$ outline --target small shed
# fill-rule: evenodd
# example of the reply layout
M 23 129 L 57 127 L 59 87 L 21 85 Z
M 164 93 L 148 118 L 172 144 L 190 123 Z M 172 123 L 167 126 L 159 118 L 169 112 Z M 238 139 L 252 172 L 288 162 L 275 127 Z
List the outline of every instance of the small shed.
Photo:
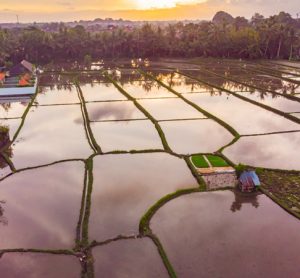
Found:
M 251 192 L 255 190 L 256 188 L 256 187 L 260 186 L 260 182 L 259 178 L 255 172 L 256 171 L 245 171 L 240 175 L 239 180 L 239 186 L 241 191 L 244 192 Z
M 29 62 L 25 60 L 23 60 L 18 64 L 12 67 L 9 71 L 9 75 L 12 77 L 22 75 L 26 73 L 28 73 L 32 74 L 34 70 L 34 66 Z

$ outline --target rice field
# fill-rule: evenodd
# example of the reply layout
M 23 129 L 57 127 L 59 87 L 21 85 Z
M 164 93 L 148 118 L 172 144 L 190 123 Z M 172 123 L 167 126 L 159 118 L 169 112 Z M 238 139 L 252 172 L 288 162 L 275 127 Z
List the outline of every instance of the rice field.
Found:
M 265 61 L 256 64 L 230 60 L 195 59 L 191 60 L 163 60 L 133 69 L 128 62 L 113 67 L 108 61 L 101 70 L 72 72 L 47 69 L 39 78 L 38 90 L 34 96 L 17 99 L 0 99 L 0 239 L 0 277 L 206 277 L 298 277 L 300 241 L 300 221 L 288 212 L 298 201 L 292 201 L 284 208 L 287 198 L 298 198 L 300 167 L 300 156 L 296 154 L 300 141 L 300 85 L 297 77 L 300 71 L 285 64 L 275 66 Z M 247 197 L 233 189 L 237 178 L 231 174 L 203 175 L 197 168 L 221 168 L 232 167 L 241 163 L 262 172 L 263 191 Z M 288 172 L 296 176 L 292 182 L 293 194 L 283 194 L 279 202 L 281 192 L 291 190 L 272 182 L 282 175 L 283 182 Z

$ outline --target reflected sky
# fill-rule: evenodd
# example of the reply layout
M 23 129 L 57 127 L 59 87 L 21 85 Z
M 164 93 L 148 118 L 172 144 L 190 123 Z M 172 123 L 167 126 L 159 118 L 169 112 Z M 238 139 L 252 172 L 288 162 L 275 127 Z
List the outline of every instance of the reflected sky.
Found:
M 112 278 L 123 277 L 169 277 L 165 267 L 162 262 L 157 249 L 153 242 L 147 238 L 142 239 L 122 240 L 99 247 L 93 249 L 95 277 L 108 277 Z
M 250 92 L 245 92 L 240 95 L 242 95 L 248 98 L 261 103 L 282 111 L 285 112 L 300 112 L 300 103 L 296 101 L 290 100 L 280 96 L 271 94 L 263 95 L 259 92 L 249 93 Z
M 81 162 L 69 162 L 23 172 L 17 173 L 1 182 L 0 187 L 0 200 L 5 202 L 2 206 L 4 209 L 4 216 L 6 217 L 8 224 L 4 226 L 0 226 L 0 248 L 38 248 L 51 249 L 70 248 L 74 246 L 75 235 L 75 231 L 79 216 L 83 186 L 84 174 L 84 164 Z
M 197 187 L 196 181 L 187 166 L 184 160 L 164 153 L 158 154 L 115 155 L 97 156 L 94 160 L 94 181 L 92 199 L 92 204 L 90 222 L 90 239 L 101 241 L 115 237 L 120 234 L 132 234 L 138 232 L 139 221 L 148 208 L 162 197 L 179 189 Z
M 300 226 L 299 220 L 290 215 L 264 195 L 259 195 L 252 201 L 242 201 L 242 208 L 234 213 L 231 209 L 236 200 L 236 196 L 230 191 L 222 191 L 224 192 L 196 193 L 180 197 L 164 205 L 156 214 L 151 222 L 151 227 L 154 233 L 158 235 L 173 266 L 179 277 L 297 277 L 299 272 Z
M 0 118 L 15 118 L 22 117 L 22 116 L 28 105 L 31 100 L 31 98 L 21 98 L 17 99 L 18 98 L 10 100 L 6 99 L 0 99 Z
M 234 128 L 241 134 L 256 134 L 274 132 L 282 131 L 299 130 L 300 125 L 274 113 L 230 95 L 224 93 L 221 95 L 216 95 L 212 96 L 209 94 L 196 94 L 186 95 L 185 97 L 198 105 L 212 114 L 220 118 Z
M 123 89 L 131 95 L 132 97 L 137 98 L 161 98 L 172 97 L 176 97 L 176 95 L 172 94 L 169 90 L 163 87 L 156 82 L 152 80 L 150 81 L 135 81 L 130 83 L 126 83 L 123 85 Z
M 111 83 L 90 83 L 92 84 L 88 84 L 82 85 L 80 86 L 83 93 L 83 94 L 85 101 L 97 101 L 118 100 L 126 100 L 126 97 L 121 94 L 115 86 Z
M 187 120 L 183 121 L 161 122 L 160 124 L 166 136 L 166 138 L 172 150 L 180 154 L 203 153 L 211 153 L 216 151 L 220 148 L 228 143 L 233 140 L 233 136 L 224 128 L 222 126 L 211 120 L 204 119 L 202 120 Z
M 177 98 L 178 99 L 164 99 L 138 100 L 139 103 L 157 120 L 183 119 L 200 118 L 206 118 L 204 115 L 181 99 Z
M 80 103 L 76 87 L 74 86 L 70 86 L 67 88 L 61 88 L 41 87 L 39 88 L 39 92 L 35 100 L 35 103 L 42 105 L 57 104 L 65 104 L 76 103 Z
M 91 123 L 91 127 L 96 140 L 101 147 L 104 152 L 119 150 L 127 151 L 134 150 L 159 149 L 163 149 L 160 137 L 152 122 L 148 120 L 143 120 L 141 121 L 135 121 L 113 122 L 97 122 Z
M 300 170 L 300 158 L 297 154 L 300 144 L 300 132 L 293 133 L 287 133 L 270 135 L 247 137 L 243 137 L 233 145 L 225 149 L 223 152 L 227 157 L 236 163 L 241 163 L 260 167 L 291 170 Z
M 146 117 L 134 104 L 132 101 L 121 101 L 117 102 L 111 102 L 91 103 L 87 103 L 86 105 L 88 112 L 89 118 L 91 121 L 116 120 L 140 119 L 145 119 Z
M 36 278 L 41 277 L 46 278 L 71 277 L 73 278 L 80 277 L 81 268 L 78 259 L 72 256 L 56 255 L 43 254 L 33 253 L 8 253 L 4 254 L 0 260 L 0 272 L 2 277 L 9 278 Z
M 32 166 L 47 164 L 58 160 L 80 158 L 85 158 L 92 154 L 93 152 L 88 143 L 82 121 L 82 117 L 80 105 L 67 105 L 65 106 L 33 107 L 28 114 L 24 125 L 16 141 L 13 145 L 13 153 L 14 155 L 12 161 L 17 169 Z

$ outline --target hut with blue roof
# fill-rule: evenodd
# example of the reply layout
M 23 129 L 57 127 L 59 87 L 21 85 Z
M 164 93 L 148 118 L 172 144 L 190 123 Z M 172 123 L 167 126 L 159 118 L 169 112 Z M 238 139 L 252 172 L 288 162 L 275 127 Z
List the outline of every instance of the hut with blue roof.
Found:
M 240 175 L 239 180 L 239 187 L 242 192 L 252 192 L 261 184 L 259 178 L 255 172 L 256 171 L 245 171 Z

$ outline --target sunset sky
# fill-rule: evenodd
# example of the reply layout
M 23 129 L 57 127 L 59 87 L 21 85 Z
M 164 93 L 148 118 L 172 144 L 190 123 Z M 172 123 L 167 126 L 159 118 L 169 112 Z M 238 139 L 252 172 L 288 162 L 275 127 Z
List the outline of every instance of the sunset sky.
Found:
M 8 1 L 0 0 L 0 22 L 15 22 L 17 13 L 21 22 L 31 22 L 35 21 L 39 22 L 50 21 L 67 21 L 85 19 L 103 18 L 107 17 L 128 19 L 135 20 L 171 20 L 176 19 L 180 20 L 187 19 L 210 19 L 218 10 L 224 10 L 236 16 L 240 15 L 250 18 L 255 12 L 259 12 L 266 16 L 283 11 L 289 12 L 294 16 L 300 12 L 299 0 L 288 0 L 284 1 L 280 0 L 154 0 L 150 1 L 144 0 L 54 0 L 50 1 L 46 0 L 32 0 L 28 1 L 20 0 L 10 0 Z

